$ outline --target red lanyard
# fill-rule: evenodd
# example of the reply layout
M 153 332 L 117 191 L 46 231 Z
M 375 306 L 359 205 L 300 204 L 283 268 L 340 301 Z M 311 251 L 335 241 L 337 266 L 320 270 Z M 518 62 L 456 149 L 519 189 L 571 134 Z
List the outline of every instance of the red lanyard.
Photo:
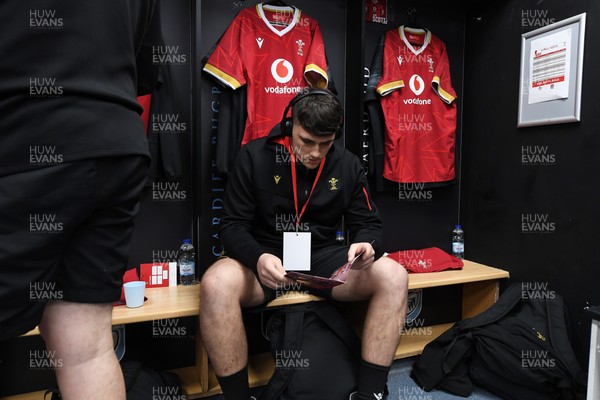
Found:
M 294 202 L 296 214 L 296 226 L 298 227 L 301 219 L 306 209 L 312 195 L 323 170 L 325 162 L 325 156 L 321 161 L 314 181 L 312 187 L 311 191 L 300 213 L 298 212 L 299 208 L 298 204 L 296 168 L 296 158 L 294 153 L 291 148 L 290 143 L 290 138 L 286 136 L 284 143 L 286 148 L 290 154 L 291 159 L 291 163 L 292 181 L 293 188 Z

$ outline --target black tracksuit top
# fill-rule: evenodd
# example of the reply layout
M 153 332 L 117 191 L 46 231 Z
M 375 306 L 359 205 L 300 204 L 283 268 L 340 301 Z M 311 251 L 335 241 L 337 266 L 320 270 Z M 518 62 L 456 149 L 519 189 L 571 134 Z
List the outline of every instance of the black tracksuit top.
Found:
M 221 223 L 220 238 L 227 254 L 243 263 L 247 267 L 256 271 L 258 258 L 270 248 L 283 249 L 283 231 L 295 231 L 296 213 L 294 204 L 290 155 L 282 144 L 279 129 L 275 128 L 269 136 L 248 143 L 239 151 L 230 177 L 228 181 L 224 199 L 224 211 Z M 327 154 L 323 170 L 305 212 L 299 222 L 298 231 L 310 231 L 313 250 L 336 244 L 335 238 L 343 217 L 349 235 L 350 243 L 363 242 L 373 243 L 377 259 L 382 253 L 382 224 L 376 207 L 371 200 L 366 178 L 358 157 L 346 150 L 334 144 Z M 318 169 L 308 170 L 298 162 L 296 169 L 299 203 L 299 211 L 303 207 L 312 187 Z

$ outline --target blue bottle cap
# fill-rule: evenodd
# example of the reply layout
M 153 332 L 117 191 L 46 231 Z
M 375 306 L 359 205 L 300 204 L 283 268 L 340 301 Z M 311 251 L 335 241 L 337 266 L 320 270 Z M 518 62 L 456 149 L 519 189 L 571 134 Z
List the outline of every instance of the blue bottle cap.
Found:
M 457 229 L 461 229 L 461 225 L 460 224 L 456 224 L 458 225 L 455 225 L 456 230 Z

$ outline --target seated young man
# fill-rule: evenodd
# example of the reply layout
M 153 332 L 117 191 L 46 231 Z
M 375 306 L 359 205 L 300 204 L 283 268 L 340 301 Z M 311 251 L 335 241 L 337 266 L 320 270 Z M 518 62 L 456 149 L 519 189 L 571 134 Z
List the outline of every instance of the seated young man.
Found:
M 358 392 L 351 394 L 350 399 L 382 399 L 389 371 L 398 343 L 406 311 L 407 289 L 407 273 L 401 265 L 387 257 L 382 257 L 382 226 L 378 212 L 370 197 L 361 163 L 355 155 L 333 143 L 342 128 L 343 109 L 336 97 L 324 90 L 309 90 L 295 97 L 290 103 L 292 119 L 287 118 L 266 137 L 249 143 L 240 150 L 226 189 L 220 238 L 227 253 L 208 268 L 201 281 L 201 300 L 200 323 L 202 338 L 226 400 L 248 400 L 249 396 L 247 367 L 248 349 L 242 317 L 242 308 L 262 305 L 274 298 L 277 291 L 293 283 L 286 275 L 286 266 L 282 264 L 284 230 L 310 232 L 310 274 L 329 277 L 335 269 L 364 252 L 350 271 L 346 283 L 324 291 L 307 288 L 312 293 L 339 301 L 369 301 L 362 336 L 362 358 L 359 370 Z M 336 232 L 343 219 L 349 233 L 349 247 L 336 242 Z

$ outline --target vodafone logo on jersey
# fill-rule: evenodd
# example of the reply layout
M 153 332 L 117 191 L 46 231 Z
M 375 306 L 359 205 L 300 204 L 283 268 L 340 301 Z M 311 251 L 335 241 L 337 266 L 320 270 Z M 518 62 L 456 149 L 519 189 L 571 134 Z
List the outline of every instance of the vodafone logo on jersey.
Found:
M 285 85 L 291 81 L 294 74 L 294 69 L 292 65 L 288 60 L 281 58 L 274 60 L 271 66 L 271 73 L 275 81 L 280 84 L 283 84 L 284 86 L 265 87 L 265 92 L 275 94 L 296 94 L 302 90 L 302 87 L 298 86 L 289 86 Z
M 286 83 L 290 81 L 293 75 L 294 71 L 292 64 L 288 61 L 282 58 L 279 58 L 274 61 L 271 66 L 271 72 L 274 79 L 279 83 Z
M 421 95 L 425 88 L 425 84 L 423 80 L 419 75 L 415 74 L 410 78 L 409 82 L 409 86 L 413 93 L 417 96 Z
M 412 92 L 417 96 L 421 95 L 425 88 L 425 83 L 419 75 L 415 74 L 409 79 L 409 87 Z M 431 99 L 421 99 L 416 97 L 411 99 L 403 99 L 404 104 L 425 105 L 431 105 Z

